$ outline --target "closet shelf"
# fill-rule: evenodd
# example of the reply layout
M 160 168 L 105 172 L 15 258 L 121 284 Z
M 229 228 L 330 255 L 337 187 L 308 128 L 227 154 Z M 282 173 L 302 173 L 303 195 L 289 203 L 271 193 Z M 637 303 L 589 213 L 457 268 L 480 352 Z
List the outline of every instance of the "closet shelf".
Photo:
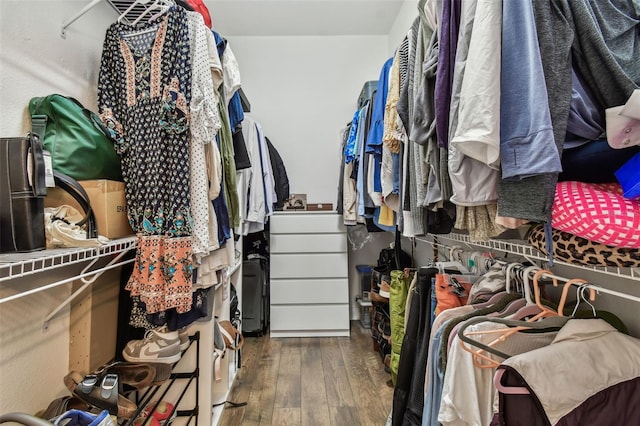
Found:
M 548 261 L 549 257 L 533 247 L 523 240 L 500 240 L 492 239 L 484 241 L 479 241 L 471 240 L 468 234 L 456 233 L 451 233 L 440 235 L 430 235 L 431 239 L 424 237 L 415 237 L 416 241 L 420 241 L 431 244 L 435 243 L 432 238 L 445 239 L 462 243 L 469 246 L 484 247 L 492 250 L 499 251 L 522 256 L 528 258 L 543 261 Z M 588 266 L 575 264 L 554 259 L 554 263 L 567 266 L 591 270 L 599 273 L 640 281 L 640 271 L 636 268 L 607 267 L 603 266 Z
M 118 254 L 136 248 L 137 244 L 137 238 L 133 236 L 125 238 L 113 240 L 99 247 L 87 248 L 72 248 L 52 249 L 29 253 L 20 253 L 0 254 L 0 282 L 5 281 L 38 273 L 48 272 L 54 269 L 78 263 L 95 260 L 110 255 Z

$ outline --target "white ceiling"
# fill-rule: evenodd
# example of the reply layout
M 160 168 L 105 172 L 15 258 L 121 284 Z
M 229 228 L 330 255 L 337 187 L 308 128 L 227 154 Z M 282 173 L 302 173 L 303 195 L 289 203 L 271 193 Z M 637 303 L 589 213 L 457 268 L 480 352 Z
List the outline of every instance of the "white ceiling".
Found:
M 294 36 L 317 35 L 387 35 L 401 7 L 404 0 L 204 0 L 211 14 L 214 30 L 226 36 Z

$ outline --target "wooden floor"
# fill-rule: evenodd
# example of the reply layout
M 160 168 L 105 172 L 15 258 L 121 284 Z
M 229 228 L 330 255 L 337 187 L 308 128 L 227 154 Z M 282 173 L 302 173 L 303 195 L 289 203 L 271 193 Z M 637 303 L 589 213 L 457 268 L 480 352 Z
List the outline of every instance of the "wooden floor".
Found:
M 242 366 L 236 379 L 236 383 L 228 400 L 234 402 L 247 402 L 246 406 L 233 408 L 227 403 L 221 422 L 222 426 L 237 425 L 334 425 L 338 426 L 375 425 L 384 426 L 392 405 L 393 389 L 389 384 L 391 376 L 385 372 L 379 354 L 373 351 L 372 340 L 368 330 L 363 329 L 358 322 L 352 322 L 351 337 L 291 338 L 247 337 L 242 351 Z

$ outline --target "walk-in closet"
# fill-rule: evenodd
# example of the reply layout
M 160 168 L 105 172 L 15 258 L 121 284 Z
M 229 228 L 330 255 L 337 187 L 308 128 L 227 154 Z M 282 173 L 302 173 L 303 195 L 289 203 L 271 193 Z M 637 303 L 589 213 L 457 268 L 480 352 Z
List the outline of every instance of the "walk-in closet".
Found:
M 640 0 L 1 0 L 0 13 L 0 423 L 27 425 L 157 426 L 162 425 L 441 426 L 587 426 L 640 425 Z

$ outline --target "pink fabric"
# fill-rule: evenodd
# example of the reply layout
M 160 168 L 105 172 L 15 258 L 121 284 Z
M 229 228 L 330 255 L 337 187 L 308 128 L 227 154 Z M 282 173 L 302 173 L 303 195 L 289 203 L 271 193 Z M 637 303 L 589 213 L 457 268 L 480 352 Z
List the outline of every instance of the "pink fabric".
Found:
M 620 185 L 616 183 L 602 184 L 595 184 L 571 181 L 557 183 L 552 214 L 552 228 L 576 235 L 580 237 L 611 246 L 635 248 L 640 248 L 640 201 L 625 199 Z

